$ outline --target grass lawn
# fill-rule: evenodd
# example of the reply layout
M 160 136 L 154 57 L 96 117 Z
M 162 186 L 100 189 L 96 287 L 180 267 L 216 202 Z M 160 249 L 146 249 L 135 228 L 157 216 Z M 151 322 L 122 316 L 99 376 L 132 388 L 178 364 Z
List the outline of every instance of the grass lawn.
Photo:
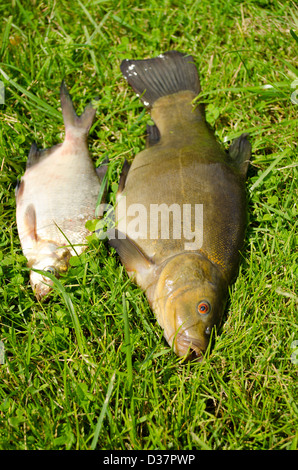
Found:
M 135 2 L 122 0 L 26 1 L 1 1 L 0 79 L 5 86 L 5 104 L 0 104 L 0 195 L 0 358 L 3 363 L 0 367 L 0 449 L 173 449 L 298 449 L 298 393 L 297 384 L 298 358 L 294 348 L 298 341 L 296 280 L 297 276 L 297 145 L 298 75 L 295 65 L 297 61 L 297 10 L 292 2 L 271 1 L 201 0 Z M 145 145 L 145 130 L 149 115 L 121 75 L 119 65 L 124 58 L 148 58 L 172 49 L 192 54 L 199 69 L 207 118 L 219 139 L 227 148 L 230 140 L 244 132 L 251 135 L 253 155 L 247 181 L 249 222 L 239 275 L 231 290 L 222 327 L 217 333 L 212 349 L 202 363 L 188 363 L 175 356 L 169 348 L 141 290 L 130 281 L 114 250 L 105 242 L 90 237 L 88 250 L 78 259 L 74 257 L 70 271 L 58 281 L 48 303 L 35 301 L 16 229 L 14 189 L 17 179 L 22 176 L 31 143 L 35 140 L 39 148 L 49 147 L 61 141 L 64 131 L 59 99 L 60 82 L 65 78 L 79 114 L 90 99 L 99 95 L 98 111 L 90 135 L 90 152 L 96 165 L 109 158 L 109 202 L 113 202 L 124 158 L 131 160 Z

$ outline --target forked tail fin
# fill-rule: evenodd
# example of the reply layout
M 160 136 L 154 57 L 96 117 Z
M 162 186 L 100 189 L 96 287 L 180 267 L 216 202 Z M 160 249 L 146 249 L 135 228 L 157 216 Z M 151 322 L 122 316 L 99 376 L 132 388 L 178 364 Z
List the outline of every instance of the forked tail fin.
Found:
M 80 116 L 77 116 L 73 105 L 72 100 L 65 83 L 63 79 L 61 84 L 60 91 L 60 96 L 66 135 L 69 129 L 75 129 L 75 133 L 80 133 L 84 135 L 88 135 L 90 129 L 96 112 L 96 109 L 91 102 L 88 104 L 83 112 Z
M 151 108 L 156 100 L 161 97 L 169 95 L 184 90 L 189 90 L 193 92 L 197 95 L 200 91 L 200 84 L 197 69 L 194 63 L 192 56 L 183 54 L 176 51 L 169 51 L 155 58 L 142 60 L 123 60 L 120 66 L 122 74 L 135 91 L 140 97 L 145 106 Z

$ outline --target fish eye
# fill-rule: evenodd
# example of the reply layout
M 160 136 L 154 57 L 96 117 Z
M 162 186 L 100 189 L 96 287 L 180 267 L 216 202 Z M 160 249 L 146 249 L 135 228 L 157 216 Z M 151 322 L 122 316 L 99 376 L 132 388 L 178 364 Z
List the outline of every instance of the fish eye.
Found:
M 197 310 L 201 315 L 205 315 L 209 313 L 211 311 L 211 307 L 208 301 L 204 300 L 200 302 L 199 302 L 197 306 Z
M 42 270 L 51 274 L 55 275 L 56 272 L 55 267 L 51 266 L 49 266 L 43 269 L 45 270 Z

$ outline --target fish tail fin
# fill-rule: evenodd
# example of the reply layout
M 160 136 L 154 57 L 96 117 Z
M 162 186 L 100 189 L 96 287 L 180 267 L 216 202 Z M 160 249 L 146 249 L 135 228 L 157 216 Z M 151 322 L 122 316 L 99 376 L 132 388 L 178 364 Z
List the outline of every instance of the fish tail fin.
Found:
M 70 128 L 75 128 L 76 132 L 80 132 L 85 135 L 88 135 L 90 129 L 95 115 L 96 113 L 96 109 L 91 102 L 88 104 L 82 114 L 79 116 L 76 114 L 71 97 L 69 93 L 64 80 L 63 80 L 61 84 L 60 91 L 60 97 L 62 109 L 63 118 L 66 132 L 67 133 Z
M 183 90 L 188 90 L 193 92 L 197 95 L 200 91 L 200 84 L 197 69 L 194 63 L 192 56 L 181 53 L 177 51 L 169 51 L 155 58 L 142 60 L 123 60 L 120 66 L 121 71 L 124 77 L 132 87 L 137 94 L 141 96 L 141 99 L 145 106 L 151 108 L 156 100 L 160 97 L 176 93 Z

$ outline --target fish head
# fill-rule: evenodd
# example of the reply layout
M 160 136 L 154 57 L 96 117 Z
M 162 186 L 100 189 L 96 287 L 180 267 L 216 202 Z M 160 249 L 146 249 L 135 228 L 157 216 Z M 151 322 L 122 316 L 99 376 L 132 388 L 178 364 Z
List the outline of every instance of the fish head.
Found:
M 34 254 L 34 258 L 30 258 L 28 265 L 31 269 L 30 274 L 30 282 L 35 295 L 38 300 L 44 299 L 50 292 L 54 284 L 53 280 L 48 277 L 47 273 L 51 274 L 58 278 L 61 274 L 66 272 L 68 268 L 71 255 L 70 251 L 65 247 L 61 247 L 54 243 L 48 242 L 40 242 Z M 42 271 L 45 273 L 43 274 L 34 270 Z
M 206 258 L 196 254 L 177 255 L 169 262 L 161 273 L 157 286 L 156 306 L 158 320 L 164 330 L 165 337 L 178 356 L 186 356 L 190 359 L 200 361 L 209 344 L 212 329 L 220 325 L 224 309 L 227 288 L 227 284 L 217 267 Z
M 201 360 L 208 346 L 212 329 L 216 326 L 219 326 L 223 310 L 223 302 L 218 298 L 218 294 L 214 286 L 205 283 L 197 286 L 185 286 L 185 289 L 179 289 L 168 298 L 165 307 L 165 336 L 169 338 L 174 350 L 177 355 L 182 356 L 186 355 L 191 359 Z

